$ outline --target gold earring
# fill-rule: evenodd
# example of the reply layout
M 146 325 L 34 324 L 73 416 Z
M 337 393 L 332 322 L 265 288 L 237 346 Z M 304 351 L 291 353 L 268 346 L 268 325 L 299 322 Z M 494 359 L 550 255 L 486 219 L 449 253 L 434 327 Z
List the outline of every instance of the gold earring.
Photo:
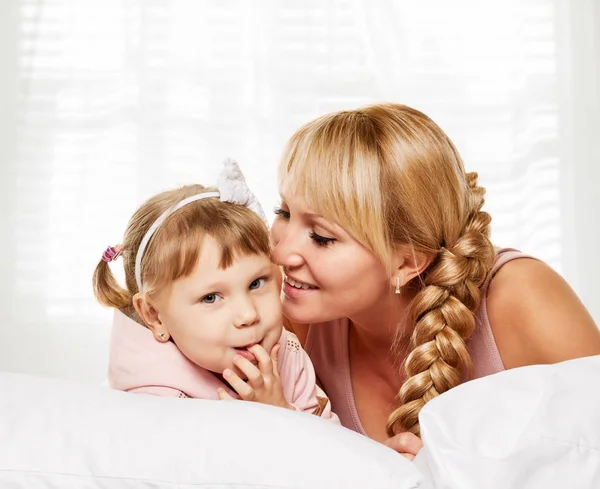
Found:
M 396 284 L 395 291 L 394 289 L 395 294 L 401 294 L 401 291 L 400 278 L 398 275 L 396 278 Z

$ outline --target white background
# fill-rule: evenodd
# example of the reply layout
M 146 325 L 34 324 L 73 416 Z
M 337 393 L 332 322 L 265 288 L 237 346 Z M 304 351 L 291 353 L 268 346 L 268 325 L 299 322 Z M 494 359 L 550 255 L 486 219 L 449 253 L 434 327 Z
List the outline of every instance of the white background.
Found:
M 277 203 L 276 166 L 285 141 L 300 124 L 326 112 L 386 100 L 412 105 L 433 117 L 458 145 L 468 170 L 476 170 L 488 192 L 486 209 L 493 215 L 493 238 L 497 245 L 515 247 L 546 260 L 571 283 L 599 323 L 600 319 L 599 198 L 600 170 L 600 7 L 595 0 L 545 0 L 311 1 L 25 0 L 1 0 L 0 17 L 0 369 L 98 382 L 105 376 L 111 312 L 95 304 L 90 276 L 105 247 L 119 242 L 130 215 L 141 201 L 164 188 L 188 182 L 213 183 L 225 155 L 237 158 L 267 212 Z

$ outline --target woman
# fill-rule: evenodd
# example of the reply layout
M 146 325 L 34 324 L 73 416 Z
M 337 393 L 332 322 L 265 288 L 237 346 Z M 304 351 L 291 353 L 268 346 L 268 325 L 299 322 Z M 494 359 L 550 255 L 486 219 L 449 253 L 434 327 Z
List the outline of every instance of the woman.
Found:
M 283 308 L 290 327 L 302 341 L 343 425 L 385 443 L 410 458 L 420 449 L 418 414 L 427 401 L 466 380 L 525 365 L 551 363 L 600 353 L 600 332 L 587 311 L 564 280 L 548 266 L 515 250 L 496 249 L 490 241 L 490 216 L 482 210 L 485 190 L 477 185 L 477 174 L 466 173 L 456 148 L 442 130 L 424 114 L 405 106 L 388 104 L 326 115 L 300 128 L 289 141 L 280 169 L 281 204 L 272 229 L 274 261 L 284 268 Z

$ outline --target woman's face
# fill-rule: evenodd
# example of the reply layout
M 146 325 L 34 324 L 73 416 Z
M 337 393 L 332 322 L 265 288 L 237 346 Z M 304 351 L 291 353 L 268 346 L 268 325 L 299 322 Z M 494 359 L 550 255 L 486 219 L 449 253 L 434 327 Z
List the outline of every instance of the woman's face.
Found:
M 298 323 L 319 323 L 339 318 L 359 316 L 370 310 L 384 297 L 389 297 L 391 292 L 390 282 L 384 266 L 378 258 L 339 226 L 326 220 L 310 209 L 302 198 L 283 193 L 281 205 L 276 211 L 276 217 L 271 230 L 274 247 L 272 257 L 273 261 L 284 268 L 283 297 L 283 312 L 292 321 Z

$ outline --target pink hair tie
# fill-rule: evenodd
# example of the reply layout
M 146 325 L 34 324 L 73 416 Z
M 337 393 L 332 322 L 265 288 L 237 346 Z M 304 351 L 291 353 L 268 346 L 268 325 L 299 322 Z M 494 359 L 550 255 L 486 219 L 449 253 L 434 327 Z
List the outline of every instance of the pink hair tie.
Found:
M 118 245 L 113 247 L 109 246 L 103 253 L 102 256 L 102 260 L 108 263 L 112 261 L 117 259 L 121 254 L 123 247 L 122 245 Z

